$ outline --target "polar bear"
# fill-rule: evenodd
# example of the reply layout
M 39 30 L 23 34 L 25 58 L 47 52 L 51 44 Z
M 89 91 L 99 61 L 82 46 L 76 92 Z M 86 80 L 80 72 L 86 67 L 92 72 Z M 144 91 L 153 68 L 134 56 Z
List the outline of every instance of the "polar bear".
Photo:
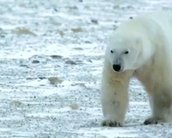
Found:
M 154 124 L 164 122 L 172 122 L 172 13 L 168 12 L 158 12 L 156 13 L 151 13 L 142 15 L 130 20 L 123 23 L 113 32 L 109 40 L 105 53 L 105 58 L 103 71 L 102 84 L 102 89 L 101 100 L 104 119 L 102 123 L 103 126 L 121 126 L 123 125 L 128 104 L 128 92 L 129 82 L 131 77 L 135 77 L 140 80 L 143 85 L 148 93 L 150 100 L 150 104 L 152 111 L 151 117 L 145 120 L 144 124 Z

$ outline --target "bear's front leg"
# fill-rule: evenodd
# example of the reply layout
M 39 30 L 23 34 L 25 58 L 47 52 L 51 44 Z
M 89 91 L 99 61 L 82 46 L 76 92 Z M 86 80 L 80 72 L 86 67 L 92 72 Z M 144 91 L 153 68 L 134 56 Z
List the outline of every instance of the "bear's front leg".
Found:
M 101 98 L 103 114 L 105 119 L 104 120 L 102 123 L 103 126 L 109 126 L 111 127 L 122 126 L 124 120 L 128 105 L 128 85 L 129 81 L 128 79 L 116 80 L 111 79 L 112 76 L 111 75 L 109 79 L 106 75 L 103 79 L 102 86 L 102 93 Z
M 146 125 L 151 124 L 155 124 L 165 122 L 172 122 L 172 97 L 171 90 L 166 88 L 164 88 L 164 89 L 157 86 L 155 90 L 153 92 L 151 96 L 150 94 L 150 102 L 152 109 L 152 117 L 149 118 L 145 120 L 144 124 Z

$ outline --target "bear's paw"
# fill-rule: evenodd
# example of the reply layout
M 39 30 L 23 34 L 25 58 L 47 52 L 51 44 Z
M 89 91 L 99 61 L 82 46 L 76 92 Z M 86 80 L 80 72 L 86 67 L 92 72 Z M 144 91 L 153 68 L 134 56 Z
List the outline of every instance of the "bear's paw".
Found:
M 103 126 L 116 127 L 121 127 L 122 125 L 122 123 L 117 121 L 108 120 L 104 120 L 101 124 Z
M 163 121 L 157 118 L 151 117 L 147 119 L 144 121 L 145 126 L 146 125 L 153 124 L 157 124 L 162 122 Z

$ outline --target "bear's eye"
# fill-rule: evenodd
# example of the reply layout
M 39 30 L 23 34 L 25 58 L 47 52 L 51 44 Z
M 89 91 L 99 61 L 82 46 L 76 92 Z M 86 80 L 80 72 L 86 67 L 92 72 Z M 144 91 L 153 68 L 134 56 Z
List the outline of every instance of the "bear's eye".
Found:
M 112 50 L 109 52 L 114 53 L 114 51 Z
M 129 53 L 128 49 L 127 51 L 124 51 L 124 54 L 128 54 Z

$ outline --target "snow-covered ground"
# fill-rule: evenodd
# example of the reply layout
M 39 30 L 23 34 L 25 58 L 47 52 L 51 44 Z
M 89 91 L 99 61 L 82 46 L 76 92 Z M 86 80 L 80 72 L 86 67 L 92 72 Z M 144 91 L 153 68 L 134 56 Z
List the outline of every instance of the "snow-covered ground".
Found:
M 0 0 L 0 94 L 0 137 L 22 137 L 65 138 L 80 138 L 78 137 L 99 138 L 129 137 L 158 138 L 163 137 L 168 138 L 172 137 L 172 125 L 168 124 L 151 125 L 145 126 L 142 121 L 150 115 L 150 110 L 147 95 L 138 81 L 133 79 L 130 85 L 130 105 L 128 110 L 124 127 L 118 128 L 111 128 L 99 126 L 103 117 L 101 112 L 100 95 L 100 85 L 104 51 L 106 44 L 106 39 L 111 32 L 123 21 L 129 18 L 144 12 L 161 9 L 167 10 L 172 9 L 172 1 L 168 0 L 132 0 L 44 0 Z

